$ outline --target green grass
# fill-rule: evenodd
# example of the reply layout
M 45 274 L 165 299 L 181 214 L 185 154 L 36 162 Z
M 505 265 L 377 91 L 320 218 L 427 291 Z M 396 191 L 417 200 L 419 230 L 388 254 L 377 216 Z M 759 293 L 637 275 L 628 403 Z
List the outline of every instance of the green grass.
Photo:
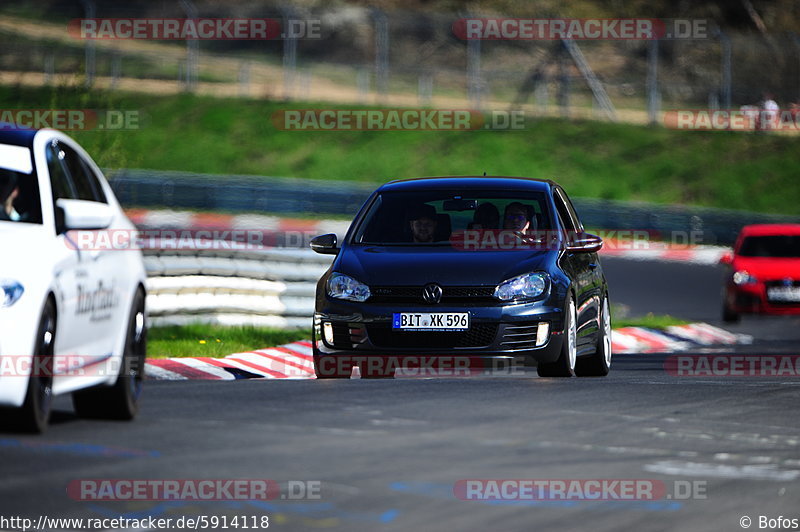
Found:
M 612 327 L 615 329 L 626 327 L 643 327 L 657 329 L 663 329 L 669 326 L 688 324 L 692 322 L 668 315 L 656 315 L 649 313 L 644 316 L 636 317 L 629 316 L 629 308 L 625 305 L 617 303 L 611 303 L 611 309 Z
M 275 110 L 353 106 L 243 99 L 221 99 L 184 94 L 167 96 L 96 92 L 64 88 L 0 87 L 0 108 L 70 109 L 75 108 L 138 110 L 142 116 L 138 131 L 79 131 L 70 133 L 106 168 L 145 168 L 206 173 L 267 175 L 380 183 L 394 178 L 427 175 L 515 175 L 556 179 L 574 196 L 686 204 L 800 215 L 800 137 L 722 132 L 690 132 L 604 122 L 551 119 L 529 119 L 525 129 L 512 131 L 419 131 L 415 132 L 281 131 L 273 125 L 271 117 Z
M 646 316 L 635 318 L 612 318 L 612 325 L 614 329 L 626 327 L 643 327 L 655 329 L 664 329 L 670 326 L 690 324 L 692 322 L 677 318 L 667 315 L 655 315 L 649 312 Z
M 230 327 L 214 325 L 194 324 L 183 326 L 167 326 L 153 327 L 148 330 L 148 358 L 185 357 L 222 357 L 235 353 L 276 346 L 300 340 L 307 340 L 311 338 L 311 329 L 290 330 L 256 327 Z

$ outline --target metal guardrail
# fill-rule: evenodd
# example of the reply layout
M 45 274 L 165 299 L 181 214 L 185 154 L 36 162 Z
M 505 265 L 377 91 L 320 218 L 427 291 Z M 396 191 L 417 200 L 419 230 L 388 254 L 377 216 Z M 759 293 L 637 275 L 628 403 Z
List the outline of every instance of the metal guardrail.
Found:
M 121 203 L 127 207 L 164 207 L 211 211 L 248 212 L 264 212 L 283 214 L 313 213 L 317 215 L 354 215 L 365 200 L 377 185 L 348 182 L 253 176 L 196 174 L 147 170 L 124 170 L 111 173 L 111 184 Z M 646 231 L 656 237 L 684 239 L 691 238 L 693 244 L 731 245 L 742 226 L 755 223 L 775 223 L 800 222 L 800 217 L 686 206 L 666 205 L 573 197 L 574 204 L 586 226 L 606 230 L 631 230 Z M 572 196 L 579 196 L 580 190 L 571 190 Z
M 764 223 L 800 223 L 800 217 L 744 211 L 672 205 L 661 205 L 642 202 L 632 202 L 586 198 L 573 198 L 576 210 L 587 227 L 609 230 L 628 231 L 633 230 L 646 231 L 656 238 L 680 244 L 732 246 L 738 234 L 745 225 Z
M 253 212 L 266 212 L 280 214 L 310 213 L 354 215 L 376 186 L 345 182 L 289 178 L 234 175 L 215 175 L 145 170 L 122 170 L 109 173 L 111 177 L 110 183 L 121 204 L 127 207 L 164 207 L 210 211 Z

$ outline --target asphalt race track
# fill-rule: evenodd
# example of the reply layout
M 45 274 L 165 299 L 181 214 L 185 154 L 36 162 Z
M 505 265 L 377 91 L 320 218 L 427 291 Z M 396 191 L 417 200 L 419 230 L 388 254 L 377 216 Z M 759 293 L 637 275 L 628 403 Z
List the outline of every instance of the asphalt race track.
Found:
M 467 378 L 324 381 L 307 380 L 148 382 L 141 417 L 131 424 L 76 419 L 66 398 L 60 398 L 49 432 L 40 438 L 0 432 L 0 508 L 3 516 L 94 517 L 269 516 L 271 530 L 743 530 L 739 520 L 749 516 L 752 529 L 759 529 L 759 517 L 800 519 L 800 377 L 674 377 L 663 370 L 667 355 L 629 355 L 616 357 L 610 376 L 603 379 L 539 379 L 532 373 Z M 719 325 L 719 272 L 716 267 L 609 259 L 604 262 L 614 301 L 628 306 L 630 314 L 665 313 Z M 319 500 L 227 501 L 78 501 L 67 495 L 69 482 L 82 479 L 273 479 L 287 495 L 289 481 L 319 481 Z M 662 497 L 619 500 L 459 500 L 453 486 L 464 479 L 643 479 L 663 488 Z M 728 330 L 754 335 L 754 343 L 725 351 L 751 355 L 800 354 L 800 318 L 748 319 Z

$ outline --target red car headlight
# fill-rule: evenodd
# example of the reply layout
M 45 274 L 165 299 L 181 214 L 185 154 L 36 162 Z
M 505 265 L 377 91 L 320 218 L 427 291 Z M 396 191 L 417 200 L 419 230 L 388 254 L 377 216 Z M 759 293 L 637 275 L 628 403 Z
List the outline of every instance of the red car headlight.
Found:
M 732 279 L 737 286 L 746 285 L 756 284 L 758 281 L 758 279 L 750 274 L 746 271 L 742 270 L 734 272 Z

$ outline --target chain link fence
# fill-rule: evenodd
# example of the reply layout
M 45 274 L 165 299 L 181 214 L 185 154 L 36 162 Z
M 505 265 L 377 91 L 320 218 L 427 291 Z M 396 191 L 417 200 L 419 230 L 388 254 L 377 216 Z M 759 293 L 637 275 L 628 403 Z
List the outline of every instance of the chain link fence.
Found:
M 46 13 L 18 8 L 0 19 L 0 74 L 4 82 L 51 84 L 73 82 L 101 87 L 160 92 L 190 91 L 220 95 L 388 105 L 459 106 L 486 110 L 523 107 L 542 115 L 605 118 L 642 123 L 660 120 L 660 111 L 669 109 L 734 108 L 758 103 L 768 91 L 784 107 L 800 99 L 800 39 L 792 33 L 766 34 L 724 30 L 708 19 L 702 39 L 560 41 L 556 40 L 463 40 L 453 31 L 454 22 L 466 17 L 482 17 L 485 13 L 388 11 L 360 6 L 329 6 L 305 7 L 266 2 L 236 4 L 184 0 L 174 4 L 117 4 L 100 0 L 50 1 Z M 158 41 L 136 40 L 80 40 L 66 30 L 71 19 L 93 16 L 107 18 L 177 17 L 272 18 L 280 22 L 285 38 L 252 41 L 216 40 Z M 47 16 L 38 21 L 29 16 Z

